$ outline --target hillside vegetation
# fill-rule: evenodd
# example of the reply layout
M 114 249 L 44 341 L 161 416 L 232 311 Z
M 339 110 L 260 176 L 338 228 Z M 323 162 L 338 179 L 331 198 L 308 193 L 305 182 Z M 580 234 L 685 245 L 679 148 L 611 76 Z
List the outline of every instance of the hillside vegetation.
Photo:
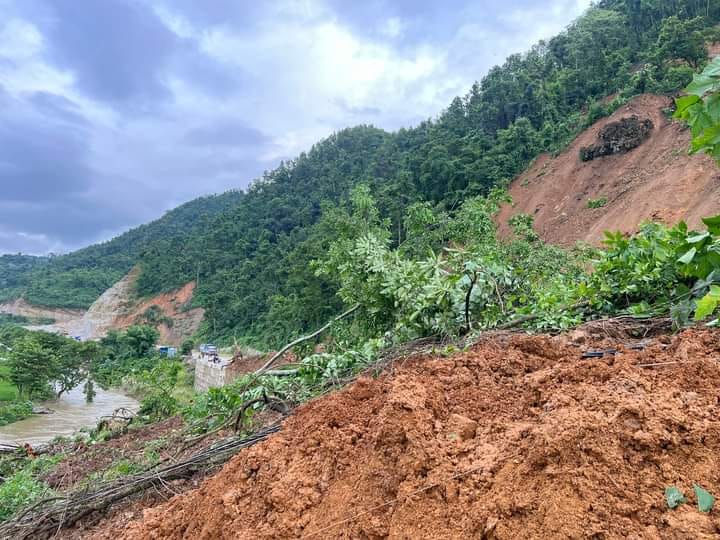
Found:
M 297 333 L 322 323 L 341 309 L 342 301 L 336 294 L 341 284 L 336 276 L 320 273 L 309 262 L 323 257 L 338 234 L 331 219 L 321 219 L 346 204 L 352 188 L 364 184 L 373 195 L 379 216 L 387 222 L 389 246 L 396 247 L 407 240 L 418 220 L 408 220 L 420 202 L 439 215 L 454 213 L 464 199 L 487 194 L 496 186 L 504 186 L 541 152 L 562 150 L 577 133 L 640 92 L 672 93 L 686 85 L 706 59 L 705 42 L 716 40 L 720 6 L 695 0 L 644 3 L 604 0 L 593 7 L 558 36 L 534 46 L 529 52 L 510 56 L 502 66 L 495 67 L 464 96 L 456 98 L 438 118 L 392 134 L 368 125 L 345 129 L 320 142 L 310 150 L 256 180 L 245 194 L 235 193 L 189 203 L 155 223 L 136 229 L 110 242 L 53 259 L 21 277 L 12 294 L 23 293 L 28 301 L 53 306 L 86 306 L 137 262 L 142 267 L 137 290 L 143 296 L 173 289 L 199 277 L 194 302 L 207 310 L 202 333 L 215 339 L 241 338 L 265 347 L 275 347 Z M 196 218 L 210 206 L 216 207 L 203 221 Z
M 176 238 L 185 238 L 195 230 L 209 226 L 212 216 L 238 203 L 244 195 L 238 191 L 230 191 L 219 195 L 202 197 L 182 205 L 168 212 L 160 219 L 130 230 L 110 241 L 90 246 L 66 255 L 52 255 L 48 257 L 35 257 L 23 255 L 3 255 L 0 259 L 0 301 L 11 299 L 23 296 L 29 303 L 54 308 L 87 308 L 106 290 L 125 275 L 132 267 L 153 250 L 159 254 L 163 243 Z

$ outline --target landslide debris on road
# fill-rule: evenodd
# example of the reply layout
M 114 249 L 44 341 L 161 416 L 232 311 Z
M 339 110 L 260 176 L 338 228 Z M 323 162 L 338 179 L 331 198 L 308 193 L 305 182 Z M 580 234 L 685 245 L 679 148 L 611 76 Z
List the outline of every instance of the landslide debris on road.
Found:
M 287 420 L 281 433 L 237 455 L 216 475 L 196 489 L 145 512 L 144 519 L 118 531 L 110 521 L 94 537 L 135 539 L 422 538 L 717 538 L 720 533 L 720 513 L 700 514 L 691 495 L 693 482 L 720 496 L 720 332 L 689 330 L 677 336 L 657 338 L 642 351 L 629 350 L 615 340 L 599 341 L 576 333 L 574 337 L 498 336 L 454 357 L 411 358 L 376 380 L 363 378 L 345 390 L 306 404 Z M 690 498 L 689 503 L 669 511 L 663 498 L 666 486 L 679 486 Z M 584 349 L 618 347 L 619 354 L 581 360 Z

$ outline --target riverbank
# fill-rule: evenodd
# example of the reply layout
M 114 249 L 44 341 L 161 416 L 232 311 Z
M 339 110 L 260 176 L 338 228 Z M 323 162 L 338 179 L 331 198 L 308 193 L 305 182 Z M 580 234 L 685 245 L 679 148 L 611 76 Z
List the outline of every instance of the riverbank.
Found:
M 14 402 L 0 403 L 0 428 L 18 421 L 25 419 L 33 414 L 33 404 L 29 401 L 23 401 L 21 402 Z
M 122 482 L 124 477 L 137 474 L 171 460 L 177 462 L 207 450 L 229 435 L 230 430 L 223 430 L 201 438 L 189 437 L 188 428 L 180 414 L 154 422 L 149 422 L 143 417 L 137 417 L 131 422 L 116 421 L 96 426 L 89 431 L 87 440 L 56 440 L 44 445 L 40 455 L 22 449 L 10 454 L 0 455 L 0 526 L 15 513 L 43 499 L 81 492 L 85 494 L 108 482 Z M 72 529 L 62 531 L 71 538 L 92 537 L 92 528 L 101 518 L 111 516 L 127 520 L 139 518 L 144 507 L 158 505 L 172 496 L 198 487 L 203 479 L 217 471 L 221 464 L 215 463 L 195 468 L 176 478 L 158 482 L 155 489 L 143 491 L 100 513 L 89 515 Z M 7 535 L 0 529 L 0 538 L 14 538 L 18 535 Z M 61 531 L 55 530 L 50 536 L 56 537 Z M 28 536 L 36 539 L 45 536 Z
M 137 400 L 116 391 L 97 389 L 95 397 L 92 403 L 87 403 L 81 385 L 56 400 L 44 402 L 37 404 L 55 411 L 51 414 L 32 415 L 24 419 L 0 427 L 0 443 L 12 445 L 22 445 L 26 443 L 33 445 L 48 442 L 57 437 L 67 437 L 73 435 L 83 428 L 94 427 L 102 416 L 111 415 L 117 408 L 124 408 L 136 412 L 140 405 Z

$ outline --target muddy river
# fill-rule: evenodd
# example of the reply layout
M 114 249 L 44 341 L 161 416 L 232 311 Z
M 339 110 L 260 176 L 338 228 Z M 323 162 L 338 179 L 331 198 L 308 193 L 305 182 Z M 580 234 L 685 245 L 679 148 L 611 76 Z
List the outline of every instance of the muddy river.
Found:
M 53 414 L 34 415 L 26 419 L 4 426 L 0 427 L 0 444 L 22 444 L 26 442 L 34 445 L 52 440 L 55 436 L 69 436 L 84 427 L 94 427 L 101 416 L 112 414 L 117 409 L 123 407 L 136 412 L 139 403 L 134 399 L 117 392 L 103 390 L 96 385 L 96 395 L 92 404 L 86 403 L 81 385 L 55 401 L 51 401 L 35 404 L 54 410 Z

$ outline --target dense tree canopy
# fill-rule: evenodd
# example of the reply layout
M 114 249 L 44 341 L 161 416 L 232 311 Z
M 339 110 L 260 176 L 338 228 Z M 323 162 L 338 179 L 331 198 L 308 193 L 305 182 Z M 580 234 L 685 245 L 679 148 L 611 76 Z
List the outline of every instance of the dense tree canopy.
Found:
M 112 241 L 40 264 L 12 286 L 36 304 L 84 307 L 135 264 L 140 264 L 138 294 L 148 295 L 172 289 L 194 279 L 199 279 L 195 303 L 207 309 L 203 333 L 214 338 L 243 338 L 271 348 L 304 329 L 318 325 L 340 308 L 337 283 L 326 274 L 317 275 L 310 262 L 324 257 L 337 234 L 337 222 L 322 218 L 345 205 L 352 189 L 363 183 L 373 195 L 380 216 L 387 221 L 390 245 L 398 246 L 410 237 L 406 216 L 412 207 L 422 215 L 420 204 L 428 204 L 436 216 L 454 212 L 468 198 L 486 194 L 507 182 L 541 152 L 561 149 L 582 129 L 639 92 L 676 92 L 689 82 L 694 68 L 705 62 L 704 42 L 717 39 L 720 4 L 697 0 L 603 0 L 556 37 L 533 47 L 529 52 L 510 56 L 503 65 L 495 67 L 464 96 L 456 98 L 438 118 L 392 134 L 368 125 L 341 130 L 254 182 L 246 193 L 235 192 L 186 204 L 154 223 L 132 231 Z

